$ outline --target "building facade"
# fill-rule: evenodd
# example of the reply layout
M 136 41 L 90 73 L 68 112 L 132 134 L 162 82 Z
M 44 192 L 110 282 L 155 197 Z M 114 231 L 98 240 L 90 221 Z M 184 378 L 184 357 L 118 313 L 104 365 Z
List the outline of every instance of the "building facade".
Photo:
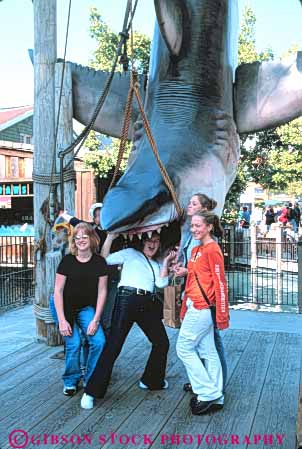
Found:
M 32 105 L 20 108 L 16 108 L 0 111 L 0 225 L 9 225 L 26 223 L 33 223 L 33 199 L 34 193 L 32 176 L 33 168 L 33 155 L 34 149 L 32 144 L 33 136 L 33 110 Z M 76 176 L 75 213 L 78 218 L 85 220 L 90 220 L 88 213 L 91 204 L 96 201 L 96 185 L 95 178 L 92 171 L 86 168 L 81 158 L 76 158 L 74 164 Z

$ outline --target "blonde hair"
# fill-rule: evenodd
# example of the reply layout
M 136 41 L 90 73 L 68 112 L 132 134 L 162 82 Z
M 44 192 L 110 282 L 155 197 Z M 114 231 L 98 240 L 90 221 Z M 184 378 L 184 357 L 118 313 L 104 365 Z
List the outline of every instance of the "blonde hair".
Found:
M 213 213 L 208 211 L 198 211 L 193 214 L 192 217 L 194 216 L 198 216 L 203 218 L 205 223 L 208 225 L 212 225 L 213 227 L 212 231 L 210 232 L 212 233 L 217 237 L 222 237 L 224 233 L 223 229 L 221 225 L 219 217 Z
M 80 223 L 74 227 L 72 235 L 70 241 L 69 249 L 71 254 L 76 256 L 78 253 L 78 249 L 76 246 L 75 241 L 75 237 L 78 233 L 80 231 L 89 236 L 90 244 L 90 248 L 92 253 L 95 254 L 97 253 L 99 248 L 100 240 L 98 236 L 93 228 L 90 224 L 83 222 Z

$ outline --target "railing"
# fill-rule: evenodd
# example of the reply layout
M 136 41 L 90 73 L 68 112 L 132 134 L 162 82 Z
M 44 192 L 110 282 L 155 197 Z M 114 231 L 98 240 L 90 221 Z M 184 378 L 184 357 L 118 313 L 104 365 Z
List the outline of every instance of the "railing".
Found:
M 34 295 L 34 241 L 33 237 L 0 237 L 0 312 L 11 306 L 21 305 L 30 301 Z
M 226 274 L 228 279 L 229 297 L 230 304 L 243 305 L 248 308 L 255 308 L 247 305 L 252 302 L 258 308 L 277 311 L 281 310 L 302 312 L 301 303 L 299 306 L 298 277 L 302 278 L 302 260 L 299 260 L 299 254 L 297 241 L 288 238 L 281 228 L 277 228 L 274 233 L 270 233 L 270 237 L 260 235 L 256 227 L 251 227 L 251 229 L 242 231 L 229 228 L 220 244 L 224 253 Z

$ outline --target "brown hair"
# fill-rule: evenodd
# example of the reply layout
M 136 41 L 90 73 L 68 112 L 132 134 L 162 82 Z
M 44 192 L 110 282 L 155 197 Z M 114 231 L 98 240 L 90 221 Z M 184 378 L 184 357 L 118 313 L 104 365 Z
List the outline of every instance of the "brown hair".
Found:
M 201 207 L 207 209 L 208 211 L 212 211 L 217 206 L 217 202 L 213 199 L 209 198 L 207 195 L 200 193 L 195 193 L 195 194 L 191 196 L 197 196 Z
M 75 226 L 75 227 L 72 234 L 69 247 L 71 255 L 77 255 L 78 251 L 78 250 L 75 243 L 75 236 L 79 233 L 77 232 L 81 231 L 84 233 L 89 236 L 90 242 L 90 248 L 92 253 L 95 254 L 97 253 L 99 248 L 100 240 L 98 236 L 91 225 L 87 223 L 83 222 L 82 222 Z
M 157 251 L 153 257 L 154 260 L 158 259 L 161 255 L 162 250 L 161 246 L 161 242 L 160 233 L 159 235 L 156 231 L 152 231 L 152 234 L 150 239 L 147 233 L 143 233 L 142 236 L 142 240 L 141 238 L 138 250 L 142 252 L 143 252 L 143 249 L 146 242 L 155 236 L 157 236 L 159 239 L 159 243 L 160 243 L 159 247 Z
M 201 211 L 194 213 L 192 217 L 194 216 L 198 216 L 202 217 L 207 225 L 212 225 L 213 227 L 214 228 L 210 231 L 213 233 L 215 237 L 222 237 L 224 233 L 219 217 L 213 213 L 208 211 Z

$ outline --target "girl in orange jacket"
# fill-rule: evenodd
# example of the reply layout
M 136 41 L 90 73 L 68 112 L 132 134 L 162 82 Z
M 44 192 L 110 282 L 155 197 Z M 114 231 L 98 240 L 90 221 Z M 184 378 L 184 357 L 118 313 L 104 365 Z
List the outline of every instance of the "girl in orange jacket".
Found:
M 212 236 L 221 230 L 219 218 L 211 212 L 198 212 L 192 216 L 191 229 L 194 239 L 200 240 L 201 244 L 193 249 L 191 257 L 188 263 L 188 273 L 184 298 L 181 311 L 182 324 L 177 343 L 177 354 L 184 364 L 195 396 L 191 401 L 191 409 L 193 414 L 202 414 L 214 409 L 223 408 L 222 379 L 222 373 L 221 364 L 214 343 L 214 328 L 210 305 L 216 305 L 216 320 L 218 329 L 226 329 L 229 325 L 229 317 L 227 287 L 224 270 L 223 256 L 219 247 Z

